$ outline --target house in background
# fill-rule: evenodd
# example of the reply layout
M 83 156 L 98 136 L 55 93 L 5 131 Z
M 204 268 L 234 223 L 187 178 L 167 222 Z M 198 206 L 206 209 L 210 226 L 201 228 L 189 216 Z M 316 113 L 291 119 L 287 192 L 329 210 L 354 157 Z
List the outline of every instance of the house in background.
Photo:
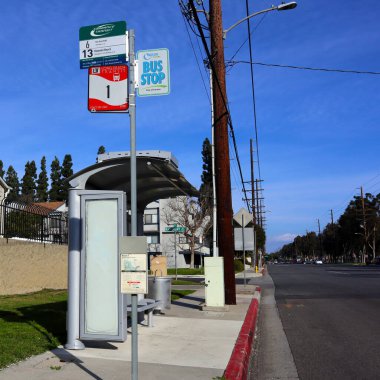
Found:
M 163 217 L 166 208 L 170 199 L 162 199 L 149 203 L 144 211 L 144 234 L 147 238 L 148 244 L 148 252 L 150 257 L 153 255 L 162 255 L 167 257 L 167 264 L 168 268 L 174 268 L 176 263 L 178 268 L 185 268 L 190 266 L 190 256 L 189 245 L 186 236 L 182 233 L 179 232 L 175 233 L 167 231 L 167 227 L 170 227 L 165 221 Z M 197 248 L 195 254 L 195 266 L 202 266 L 202 257 L 210 255 L 210 248 L 202 244 L 202 235 L 197 238 Z
M 37 205 L 37 210 L 33 211 L 40 215 L 45 217 L 44 222 L 43 232 L 46 239 L 54 243 L 67 244 L 68 240 L 68 209 L 67 205 L 65 201 L 50 201 L 48 202 L 33 202 L 32 207 Z
M 0 178 L 0 203 L 4 200 L 11 189 L 12 188 L 8 186 L 2 178 L 1 176 Z
M 68 208 L 65 201 L 51 201 L 47 202 L 35 202 L 33 203 L 34 205 L 42 207 L 46 209 L 51 210 L 51 213 L 66 213 L 68 212 Z

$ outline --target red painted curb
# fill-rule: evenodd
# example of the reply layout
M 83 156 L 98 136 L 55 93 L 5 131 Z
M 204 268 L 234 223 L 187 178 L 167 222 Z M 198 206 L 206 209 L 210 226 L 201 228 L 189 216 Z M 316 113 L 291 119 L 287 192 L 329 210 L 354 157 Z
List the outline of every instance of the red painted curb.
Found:
M 253 298 L 248 309 L 247 313 L 240 331 L 229 361 L 224 373 L 224 378 L 227 380 L 247 380 L 249 363 L 253 343 L 259 305 L 258 298 Z M 261 292 L 261 288 L 256 288 L 257 291 Z

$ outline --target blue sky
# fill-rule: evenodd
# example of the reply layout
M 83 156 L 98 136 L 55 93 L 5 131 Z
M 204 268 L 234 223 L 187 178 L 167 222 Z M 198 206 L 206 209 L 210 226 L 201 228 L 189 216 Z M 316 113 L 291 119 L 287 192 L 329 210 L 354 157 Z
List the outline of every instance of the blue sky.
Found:
M 137 148 L 169 150 L 178 158 L 181 170 L 195 186 L 199 187 L 202 163 L 200 153 L 203 140 L 211 135 L 209 102 L 177 1 L 97 1 L 15 0 L 2 4 L 0 19 L 2 25 L 0 71 L 0 157 L 6 168 L 12 164 L 22 178 L 27 160 L 35 160 L 38 166 L 42 156 L 46 155 L 49 166 L 55 155 L 61 160 L 66 153 L 72 154 L 75 172 L 95 162 L 97 148 L 103 144 L 108 151 L 129 150 L 129 116 L 117 114 L 92 114 L 87 111 L 87 71 L 79 69 L 79 28 L 83 26 L 125 20 L 128 27 L 135 29 L 137 50 L 168 48 L 170 52 L 171 72 L 171 95 L 137 99 Z M 254 66 L 261 174 L 267 212 L 267 231 L 269 251 L 280 247 L 295 235 L 317 229 L 317 217 L 323 228 L 329 220 L 331 208 L 337 218 L 361 185 L 369 192 L 380 193 L 379 137 L 380 95 L 380 76 L 321 72 Z M 380 72 L 380 59 L 378 19 L 380 4 L 372 0 L 362 3 L 355 1 L 300 1 L 296 9 L 284 12 L 272 12 L 252 19 L 254 60 L 258 62 L 290 65 Z M 254 137 L 254 130 L 249 65 L 240 62 L 228 71 L 227 84 L 231 113 L 245 180 L 250 180 L 249 139 Z M 245 16 L 245 0 L 223 0 L 223 20 L 225 29 Z M 248 36 L 245 23 L 230 32 L 225 43 L 225 58 L 230 59 Z M 231 154 L 233 204 L 235 212 L 243 206 L 241 188 L 233 153 Z M 273 1 L 250 1 L 251 10 L 256 11 L 270 7 Z M 249 55 L 246 43 L 234 59 L 247 62 Z M 190 32 L 197 56 L 201 63 L 201 53 L 194 35 Z M 202 66 L 203 79 L 207 87 L 207 76 Z

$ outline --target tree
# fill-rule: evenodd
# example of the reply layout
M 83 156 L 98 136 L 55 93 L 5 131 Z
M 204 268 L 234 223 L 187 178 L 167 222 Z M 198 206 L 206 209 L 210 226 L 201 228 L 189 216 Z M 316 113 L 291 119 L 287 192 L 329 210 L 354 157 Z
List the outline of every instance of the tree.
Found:
M 68 180 L 73 174 L 72 165 L 73 167 L 72 158 L 70 154 L 66 154 L 63 161 L 62 165 L 61 174 L 62 185 L 61 192 L 61 199 L 67 201 L 68 199 L 68 193 L 70 186 Z
M 98 150 L 97 155 L 106 153 L 106 150 L 104 146 L 102 145 L 100 146 L 99 146 Z M 98 158 L 96 158 L 96 162 L 98 162 Z
M 28 161 L 25 165 L 25 173 L 22 179 L 21 188 L 21 194 L 22 200 L 28 203 L 34 202 L 35 198 L 36 188 L 37 170 L 36 165 L 34 160 L 30 162 Z
M 264 253 L 264 251 L 266 240 L 266 235 L 265 231 L 261 226 L 257 225 L 255 226 L 257 245 L 257 249 L 261 249 Z
M 52 201 L 61 201 L 62 199 L 62 182 L 61 169 L 62 171 L 59 160 L 55 155 L 55 157 L 51 164 L 51 172 L 50 176 L 51 182 L 51 186 L 49 192 L 49 200 Z
M 169 199 L 167 204 L 163 211 L 163 219 L 167 225 L 175 224 L 185 228 L 185 232 L 182 234 L 186 237 L 187 243 L 185 244 L 178 244 L 182 250 L 188 250 L 190 253 L 190 267 L 194 269 L 195 253 L 203 244 L 202 243 L 204 237 L 207 233 L 211 226 L 210 217 L 210 210 L 197 199 L 185 196 L 181 196 L 175 198 Z
M 6 173 L 5 180 L 6 182 L 11 188 L 7 198 L 9 200 L 15 200 L 19 198 L 19 191 L 20 185 L 17 173 L 14 168 L 10 165 Z
M 4 174 L 5 174 L 3 167 L 3 162 L 4 161 L 0 160 L 0 177 L 3 178 L 4 178 Z
M 206 137 L 202 146 L 202 159 L 203 161 L 202 170 L 203 168 L 201 177 L 202 183 L 200 187 L 200 203 L 206 207 L 212 209 L 213 185 L 212 160 L 212 148 L 209 140 Z
M 46 158 L 44 155 L 41 160 L 40 172 L 38 177 L 37 184 L 36 199 L 37 197 L 38 202 L 46 202 L 48 199 L 48 177 L 46 167 Z
M 106 151 L 105 147 L 102 145 L 98 148 L 98 150 L 97 154 L 99 155 L 100 154 L 104 154 Z

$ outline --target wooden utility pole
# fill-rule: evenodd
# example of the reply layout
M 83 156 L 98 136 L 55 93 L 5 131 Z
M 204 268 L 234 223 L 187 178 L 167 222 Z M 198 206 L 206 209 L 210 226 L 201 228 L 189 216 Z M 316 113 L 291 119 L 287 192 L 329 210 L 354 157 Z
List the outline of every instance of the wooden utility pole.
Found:
M 232 224 L 233 213 L 232 208 L 230 173 L 229 147 L 228 134 L 228 117 L 225 70 L 222 17 L 221 4 L 220 0 L 210 0 L 209 6 L 210 18 L 211 56 L 213 60 L 213 81 L 214 121 L 215 147 L 216 192 L 217 198 L 217 216 L 218 238 L 219 254 L 224 257 L 225 302 L 228 306 L 236 304 L 236 291 L 234 267 L 233 233 Z

